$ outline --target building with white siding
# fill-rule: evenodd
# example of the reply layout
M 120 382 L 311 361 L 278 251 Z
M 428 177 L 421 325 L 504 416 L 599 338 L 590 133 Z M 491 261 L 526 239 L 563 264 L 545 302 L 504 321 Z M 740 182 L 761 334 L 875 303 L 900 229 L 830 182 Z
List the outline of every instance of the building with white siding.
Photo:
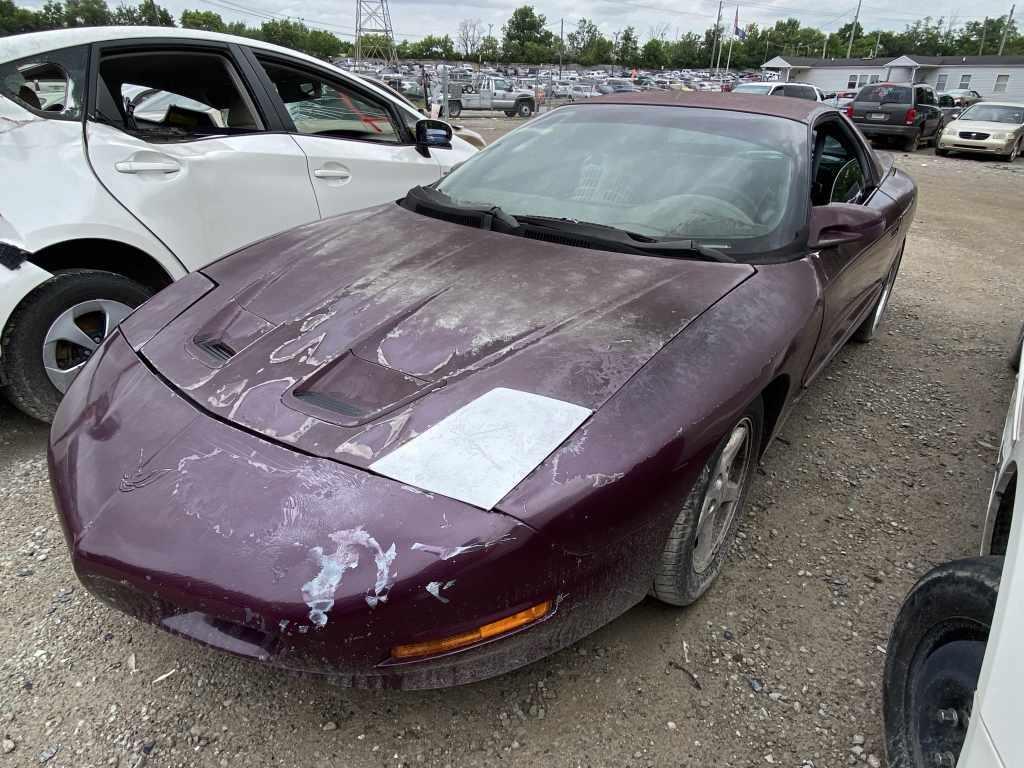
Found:
M 894 59 L 889 57 L 869 59 L 824 59 L 778 56 L 766 62 L 761 68 L 778 72 L 781 80 L 812 83 L 825 91 L 853 89 L 872 82 L 925 83 L 940 91 L 963 89 L 975 90 L 985 99 L 1024 100 L 1024 56 L 932 56 L 904 55 Z

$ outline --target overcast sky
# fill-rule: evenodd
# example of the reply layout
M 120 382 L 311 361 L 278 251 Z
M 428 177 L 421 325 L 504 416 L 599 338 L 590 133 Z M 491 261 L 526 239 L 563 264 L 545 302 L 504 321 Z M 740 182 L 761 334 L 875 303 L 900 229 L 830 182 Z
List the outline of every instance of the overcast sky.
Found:
M 566 34 L 574 28 L 581 16 L 592 19 L 608 36 L 632 24 L 644 41 L 655 31 L 666 27 L 668 38 L 689 31 L 700 32 L 713 24 L 719 0 L 540 0 L 532 5 L 547 18 L 549 28 L 558 35 L 560 18 L 564 18 Z M 156 0 L 178 16 L 183 9 L 216 10 L 226 21 L 239 20 L 258 26 L 265 18 L 298 17 L 311 26 L 326 29 L 351 40 L 355 28 L 356 0 L 240 0 Z M 488 24 L 493 25 L 493 33 L 500 38 L 500 28 L 521 0 L 463 0 L 457 4 L 436 0 L 389 0 L 393 27 L 398 38 L 415 39 L 427 34 L 455 34 L 460 20 L 470 18 L 481 20 L 486 34 Z M 968 20 L 1007 14 L 1011 0 L 905 0 L 899 4 L 878 0 L 866 0 L 861 7 L 861 22 L 867 30 L 878 28 L 901 30 L 908 23 L 925 16 L 952 18 L 957 26 Z M 758 0 L 739 4 L 740 26 L 753 22 L 770 25 L 780 18 L 797 17 L 802 23 L 833 32 L 853 19 L 857 0 L 834 0 L 825 3 L 806 0 Z M 728 28 L 738 9 L 734 1 L 723 8 L 723 18 Z M 40 8 L 44 0 L 22 0 L 19 4 Z M 119 0 L 107 0 L 113 8 Z M 239 10 L 228 10 L 229 5 Z

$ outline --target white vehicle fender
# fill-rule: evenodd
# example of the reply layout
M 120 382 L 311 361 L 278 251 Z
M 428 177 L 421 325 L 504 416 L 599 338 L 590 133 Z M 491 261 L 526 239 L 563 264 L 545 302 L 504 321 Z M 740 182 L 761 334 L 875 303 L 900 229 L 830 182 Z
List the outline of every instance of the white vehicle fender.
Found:
M 22 256 L 21 250 L 6 243 L 0 243 L 0 331 L 5 328 L 13 311 L 28 294 L 51 277 L 51 273 L 33 264 Z

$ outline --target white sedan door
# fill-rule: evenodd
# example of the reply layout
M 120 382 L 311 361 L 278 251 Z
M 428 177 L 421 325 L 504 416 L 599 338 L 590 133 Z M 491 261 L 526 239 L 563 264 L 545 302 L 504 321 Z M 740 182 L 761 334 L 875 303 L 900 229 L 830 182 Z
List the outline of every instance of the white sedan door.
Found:
M 270 87 L 283 105 L 284 114 L 294 125 L 293 138 L 307 158 L 309 175 L 323 218 L 399 199 L 413 186 L 432 183 L 441 177 L 441 167 L 436 157 L 422 154 L 411 141 L 410 126 L 399 122 L 401 113 L 380 96 L 338 77 L 306 67 L 303 63 L 265 56 L 257 49 L 256 58 L 269 79 Z
M 288 135 L 265 132 L 266 126 L 235 66 L 227 48 L 190 46 L 179 50 L 140 51 L 137 45 L 129 53 L 101 47 L 92 117 L 86 127 L 88 154 L 93 171 L 106 188 L 180 259 L 187 269 L 194 270 L 246 244 L 318 218 L 318 208 L 307 171 L 305 155 Z

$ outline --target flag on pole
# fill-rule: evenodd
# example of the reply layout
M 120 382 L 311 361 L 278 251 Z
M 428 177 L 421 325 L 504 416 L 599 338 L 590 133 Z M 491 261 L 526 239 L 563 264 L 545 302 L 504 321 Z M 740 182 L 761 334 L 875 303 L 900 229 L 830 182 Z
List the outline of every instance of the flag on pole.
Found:
M 737 6 L 735 18 L 734 23 L 734 36 L 742 40 L 746 40 L 746 32 L 740 28 L 738 17 L 738 6 Z

